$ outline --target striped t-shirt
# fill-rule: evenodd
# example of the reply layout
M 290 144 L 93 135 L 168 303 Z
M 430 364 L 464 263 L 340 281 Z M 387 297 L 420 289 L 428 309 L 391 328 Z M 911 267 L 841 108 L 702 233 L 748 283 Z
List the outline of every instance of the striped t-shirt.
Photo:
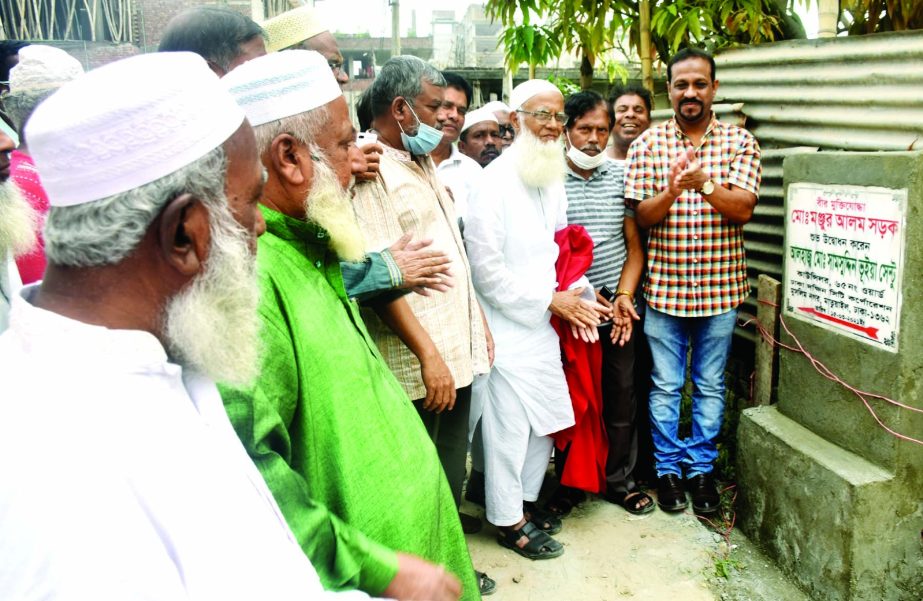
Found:
M 606 285 L 614 292 L 617 288 L 626 253 L 623 231 L 625 208 L 623 196 L 624 184 L 624 163 L 607 159 L 587 180 L 568 167 L 565 182 L 567 198 L 567 224 L 584 226 L 594 242 L 592 265 L 585 274 L 596 290 Z

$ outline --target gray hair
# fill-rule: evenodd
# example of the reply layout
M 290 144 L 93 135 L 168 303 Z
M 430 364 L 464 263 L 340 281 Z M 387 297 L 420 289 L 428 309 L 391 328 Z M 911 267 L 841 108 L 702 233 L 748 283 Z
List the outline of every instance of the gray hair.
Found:
M 97 201 L 66 207 L 51 207 L 44 228 L 45 250 L 49 262 L 55 265 L 74 267 L 94 267 L 119 263 L 134 251 L 154 220 L 169 201 L 184 193 L 189 193 L 200 199 L 208 208 L 227 202 L 224 190 L 226 175 L 226 153 L 220 145 L 198 160 L 164 177 L 131 190 L 113 195 Z
M 389 108 L 393 100 L 397 97 L 403 97 L 409 104 L 413 105 L 414 99 L 422 93 L 424 82 L 440 87 L 446 87 L 445 79 L 440 71 L 416 56 L 408 55 L 399 55 L 388 60 L 384 65 L 369 90 L 372 116 L 377 117 L 385 113 Z
M 13 126 L 22 138 L 24 133 L 24 125 L 38 105 L 45 99 L 57 90 L 59 86 L 55 86 L 46 88 L 16 91 L 12 91 L 3 97 L 3 106 L 12 122 Z
M 265 35 L 261 27 L 251 19 L 234 10 L 224 6 L 206 6 L 193 7 L 182 12 L 169 21 L 162 35 L 158 48 L 158 52 L 190 51 L 198 54 L 226 72 L 230 70 L 230 66 L 241 54 L 241 45 Z
M 329 125 L 329 111 L 325 105 L 306 112 L 286 117 L 254 127 L 254 132 L 258 149 L 261 154 L 268 149 L 273 140 L 280 135 L 286 133 L 290 134 L 304 144 L 311 144 L 323 128 Z

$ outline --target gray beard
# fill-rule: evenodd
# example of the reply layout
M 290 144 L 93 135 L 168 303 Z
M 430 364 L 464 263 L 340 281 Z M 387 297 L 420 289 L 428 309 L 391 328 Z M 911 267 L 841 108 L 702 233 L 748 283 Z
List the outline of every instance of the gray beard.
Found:
M 259 300 L 259 289 L 256 277 L 256 258 L 250 248 L 250 234 L 237 223 L 223 200 L 221 208 L 209 207 L 211 243 L 203 271 L 183 290 L 170 300 L 165 311 L 165 335 L 170 353 L 183 365 L 210 377 L 214 381 L 244 386 L 252 382 L 260 371 L 260 354 L 259 333 L 261 325 L 258 312 Z
M 325 161 L 314 162 L 314 176 L 311 188 L 305 200 L 305 212 L 307 220 L 321 227 L 329 234 L 331 246 L 341 260 L 355 262 L 363 260 L 366 254 L 365 238 L 358 224 L 350 198 L 340 185 L 333 171 Z
M 39 216 L 12 181 L 8 180 L 0 185 L 0 255 L 8 252 L 17 257 L 27 254 L 34 248 L 37 240 L 37 229 L 39 221 Z
M 544 142 L 525 127 L 521 127 L 511 148 L 515 153 L 515 160 L 516 172 L 526 186 L 541 188 L 562 182 L 564 179 L 566 164 L 563 144 L 560 138 L 553 142 Z

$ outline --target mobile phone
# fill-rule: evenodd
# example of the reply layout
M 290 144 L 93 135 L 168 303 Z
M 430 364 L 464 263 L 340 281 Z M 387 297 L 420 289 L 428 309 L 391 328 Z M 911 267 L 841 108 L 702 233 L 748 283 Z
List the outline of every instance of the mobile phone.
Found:
M 358 132 L 357 134 L 356 145 L 360 148 L 367 145 L 376 143 L 378 138 L 377 134 L 372 132 Z
M 614 299 L 616 295 L 611 289 L 604 285 L 600 290 L 598 294 L 611 303 Z

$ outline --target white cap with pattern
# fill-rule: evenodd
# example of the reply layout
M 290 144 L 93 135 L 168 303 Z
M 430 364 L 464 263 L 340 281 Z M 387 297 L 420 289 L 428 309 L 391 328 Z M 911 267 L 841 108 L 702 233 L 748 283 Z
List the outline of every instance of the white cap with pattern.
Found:
M 41 45 L 30 45 L 18 50 L 19 63 L 10 70 L 10 93 L 25 91 L 57 88 L 83 75 L 84 71 L 80 62 L 63 50 L 51 46 Z
M 465 115 L 464 125 L 460 132 L 464 132 L 474 125 L 485 122 L 491 122 L 499 124 L 499 122 L 493 111 L 487 109 L 487 107 L 483 107 L 469 112 Z
M 168 175 L 193 162 L 224 143 L 243 123 L 244 113 L 199 55 L 187 52 L 167 52 L 138 55 L 102 66 L 63 86 L 37 107 L 25 128 L 31 154 L 37 165 L 52 206 L 67 206 L 82 204 L 134 189 Z
M 309 6 L 301 6 L 266 20 L 261 25 L 266 35 L 266 47 L 268 52 L 273 52 L 291 47 L 328 30 L 319 20 L 314 9 Z
M 222 83 L 245 112 L 249 121 L 254 127 L 286 117 L 303 113 L 324 105 L 341 96 L 342 92 L 325 58 L 317 52 L 302 50 L 292 50 L 265 55 L 247 62 L 231 71 L 222 79 Z

